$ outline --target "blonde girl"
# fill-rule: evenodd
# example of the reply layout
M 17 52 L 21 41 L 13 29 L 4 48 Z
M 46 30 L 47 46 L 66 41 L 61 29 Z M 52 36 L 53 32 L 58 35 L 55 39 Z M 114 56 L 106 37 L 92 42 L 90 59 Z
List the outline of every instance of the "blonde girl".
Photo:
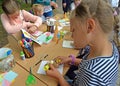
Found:
M 75 58 L 74 55 L 70 55 L 69 57 L 61 56 L 56 57 L 62 60 L 61 64 L 68 63 L 78 66 L 78 71 L 76 76 L 74 79 L 73 84 L 71 84 L 67 83 L 65 79 L 63 77 L 53 65 L 50 65 L 51 69 L 46 71 L 47 75 L 48 75 L 57 79 L 60 85 L 61 86 L 71 86 L 69 85 L 76 86 L 115 86 L 118 75 L 118 66 L 119 54 L 115 44 L 109 40 L 109 36 L 115 25 L 114 24 L 115 21 L 112 8 L 110 5 L 103 0 L 82 0 L 81 4 L 78 6 L 77 7 L 72 13 L 70 21 L 70 28 L 74 42 L 74 46 L 77 48 L 83 48 L 88 45 L 90 46 L 89 52 L 84 56 L 80 59 Z

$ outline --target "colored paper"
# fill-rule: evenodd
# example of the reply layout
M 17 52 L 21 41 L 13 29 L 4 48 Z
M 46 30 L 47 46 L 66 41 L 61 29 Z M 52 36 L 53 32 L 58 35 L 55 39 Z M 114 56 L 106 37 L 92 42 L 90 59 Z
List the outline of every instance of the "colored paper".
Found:
M 12 82 L 18 75 L 18 74 L 12 71 L 10 71 L 3 77 L 10 82 Z
M 64 40 L 62 46 L 65 48 L 74 48 L 73 42 L 74 43 L 73 41 Z
M 46 44 L 50 42 L 52 39 L 54 35 L 55 34 L 53 34 L 49 32 L 42 33 L 40 36 L 36 37 L 33 36 L 26 31 L 27 30 L 22 29 L 22 31 L 25 37 L 27 38 L 31 38 L 32 40 L 40 45 L 44 43 L 46 43 Z M 49 35 L 51 38 L 51 39 L 46 41 L 47 35 L 49 33 L 51 34 Z
M 3 86 L 10 86 L 11 82 L 9 82 L 9 81 L 4 79 L 2 85 Z

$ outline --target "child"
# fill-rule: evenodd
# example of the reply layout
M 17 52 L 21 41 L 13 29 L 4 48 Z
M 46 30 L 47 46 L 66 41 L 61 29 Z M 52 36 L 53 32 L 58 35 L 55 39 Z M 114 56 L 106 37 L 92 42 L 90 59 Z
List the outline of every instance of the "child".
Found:
M 2 8 L 4 12 L 4 13 L 1 14 L 1 18 L 2 24 L 5 29 L 8 33 L 13 34 L 20 31 L 22 29 L 26 29 L 29 33 L 33 34 L 32 33 L 36 32 L 36 31 L 38 28 L 42 23 L 42 19 L 40 17 L 36 16 L 35 16 L 24 10 L 20 10 L 20 6 L 18 2 L 14 0 L 4 0 L 2 4 Z
M 54 8 L 57 8 L 58 6 L 55 1 L 56 0 L 35 0 L 34 3 L 35 4 L 40 4 L 44 6 L 44 14 L 42 14 L 46 17 L 52 17 L 53 15 L 52 5 Z
M 37 4 L 33 4 L 32 9 L 34 13 L 34 15 L 39 16 L 42 18 L 42 21 L 44 24 L 45 20 L 46 20 L 44 14 L 43 16 L 44 10 L 44 9 L 43 5 Z
M 72 2 L 71 5 L 71 10 L 73 10 L 80 4 L 82 0 L 74 0 L 73 4 Z
M 75 9 L 72 13 L 70 18 L 70 22 L 71 26 L 70 27 L 70 31 L 72 32 L 72 36 L 74 41 L 74 46 L 79 49 L 84 48 L 85 48 L 88 44 L 90 48 L 88 53 L 81 58 L 83 59 L 78 59 L 73 56 L 75 55 L 70 55 L 68 58 L 63 56 L 58 56 L 57 58 L 61 59 L 61 63 L 59 64 L 63 64 L 66 63 L 78 66 L 78 71 L 74 79 L 73 84 L 72 86 L 115 86 L 118 74 L 118 66 L 119 54 L 115 44 L 113 42 L 109 41 L 109 35 L 113 29 L 116 20 L 114 18 L 112 7 L 103 0 L 82 0 L 81 4 L 75 8 Z M 58 80 L 60 86 L 70 86 L 70 84 L 66 82 L 64 78 L 63 77 L 53 65 L 50 65 L 50 70 L 48 70 L 47 69 L 46 74 Z M 104 18 L 104 22 L 103 20 Z

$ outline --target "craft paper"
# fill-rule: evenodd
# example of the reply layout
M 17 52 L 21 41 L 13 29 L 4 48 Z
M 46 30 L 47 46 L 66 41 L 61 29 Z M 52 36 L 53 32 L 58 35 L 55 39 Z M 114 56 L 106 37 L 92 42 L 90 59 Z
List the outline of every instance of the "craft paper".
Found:
M 3 77 L 10 82 L 12 82 L 18 75 L 18 74 L 12 71 L 10 71 Z
M 62 46 L 65 48 L 74 48 L 73 42 L 74 43 L 73 41 L 64 40 Z
M 50 61 L 42 61 L 37 72 L 37 73 L 42 74 L 46 74 L 44 70 L 44 65 L 48 62 Z M 58 70 L 62 75 L 63 71 L 63 66 L 65 65 L 61 65 L 57 68 Z

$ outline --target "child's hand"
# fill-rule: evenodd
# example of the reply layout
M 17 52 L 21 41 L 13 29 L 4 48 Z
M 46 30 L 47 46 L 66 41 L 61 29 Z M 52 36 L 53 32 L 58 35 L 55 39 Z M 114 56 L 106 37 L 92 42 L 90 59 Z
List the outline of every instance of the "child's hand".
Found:
M 60 60 L 59 64 L 70 64 L 72 60 L 71 58 L 63 56 L 59 56 L 56 58 L 54 59 L 59 59 Z
M 30 27 L 29 28 L 27 31 L 32 34 L 33 33 L 38 29 L 37 26 L 34 25 Z
M 50 69 L 46 71 L 46 73 L 47 75 L 52 77 L 58 79 L 61 77 L 62 77 L 62 76 L 58 70 L 51 64 L 50 65 Z

